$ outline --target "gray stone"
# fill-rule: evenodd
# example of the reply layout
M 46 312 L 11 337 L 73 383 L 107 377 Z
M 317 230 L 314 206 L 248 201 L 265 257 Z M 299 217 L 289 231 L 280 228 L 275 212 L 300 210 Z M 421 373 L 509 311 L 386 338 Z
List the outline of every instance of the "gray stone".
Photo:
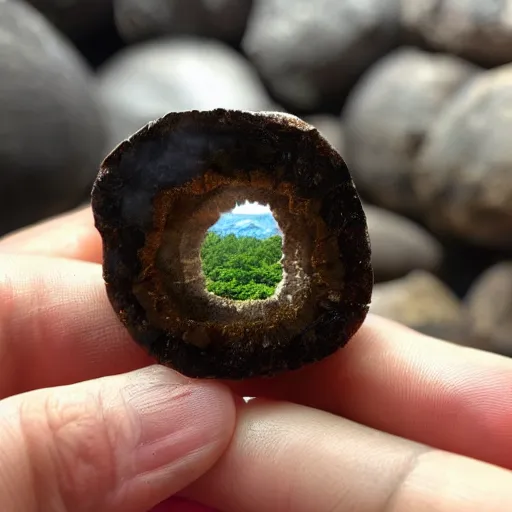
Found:
M 323 103 L 333 101 L 341 104 L 346 94 L 365 69 L 397 44 L 399 36 L 399 0 L 314 0 L 256 0 L 242 44 L 244 50 L 257 66 L 281 102 L 303 110 L 312 111 Z
M 121 35 L 126 41 L 131 42 L 167 34 L 174 35 L 194 35 L 218 39 L 228 42 L 236 43 L 240 41 L 244 33 L 253 0 L 114 0 L 114 4 L 116 24 Z
M 82 198 L 87 187 L 91 184 L 106 153 L 106 133 L 92 74 L 78 54 L 34 8 L 16 0 L 0 1 L 0 235 L 74 207 Z
M 398 322 L 427 335 L 458 343 L 466 343 L 466 318 L 463 306 L 458 299 L 444 283 L 430 273 L 423 271 L 415 271 L 404 277 L 395 281 L 375 285 L 373 292 L 370 312 Z
M 470 319 L 471 338 L 479 348 L 512 357 L 512 261 L 504 261 L 486 270 L 474 283 L 465 299 Z
M 491 248 L 512 249 L 512 145 L 511 141 L 512 125 L 512 64 L 483 73 L 460 91 L 450 104 L 446 106 L 429 132 L 418 159 L 413 181 L 415 193 L 422 203 L 422 208 L 431 227 L 439 232 L 458 236 L 474 243 Z
M 368 227 L 372 250 L 372 262 L 376 282 L 391 280 L 404 276 L 413 270 L 420 269 L 434 272 L 440 267 L 443 257 L 443 250 L 438 241 L 419 225 L 401 216 L 377 207 L 365 204 L 364 209 L 367 217 Z
M 257 111 L 266 110 L 276 110 L 257 74 L 248 62 L 234 50 L 219 42 L 208 40 L 183 38 L 152 41 L 133 46 L 117 54 L 99 70 L 100 89 L 105 106 L 109 112 L 112 147 L 151 121 L 171 111 L 204 110 L 216 108 L 228 108 Z
M 406 31 L 411 37 L 439 50 L 456 54 L 483 65 L 490 66 L 500 65 L 512 61 L 512 3 L 508 0 L 402 0 L 402 22 Z
M 396 50 L 381 60 L 368 71 L 349 97 L 344 113 L 346 140 L 346 158 L 358 187 L 372 201 L 387 208 L 413 216 L 418 216 L 418 202 L 412 187 L 412 171 L 416 157 L 427 132 L 435 122 L 439 114 L 458 88 L 476 73 L 475 67 L 453 56 L 427 53 L 417 49 L 404 47 Z
M 94 34 L 99 29 L 106 26 L 113 16 L 112 0 L 29 0 L 29 2 L 41 12 L 59 29 L 72 39 L 78 39 L 82 37 Z

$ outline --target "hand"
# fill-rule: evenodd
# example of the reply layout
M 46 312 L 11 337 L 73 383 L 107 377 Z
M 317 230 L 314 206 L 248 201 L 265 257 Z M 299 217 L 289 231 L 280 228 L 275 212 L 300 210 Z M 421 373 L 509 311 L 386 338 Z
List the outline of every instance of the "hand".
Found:
M 101 284 L 101 267 L 96 264 L 63 259 L 57 257 L 97 259 L 101 252 L 88 211 L 87 219 L 80 213 L 46 225 L 27 230 L 0 243 L 0 250 L 16 254 L 0 254 L 0 512 L 83 512 L 144 512 L 183 488 L 211 467 L 227 447 L 235 427 L 235 404 L 232 393 L 224 386 L 211 382 L 192 382 L 176 373 L 156 365 L 127 337 L 110 311 Z M 206 509 L 189 506 L 182 501 L 179 510 L 192 512 Z M 177 501 L 156 510 L 176 510 Z M 23 252 L 39 253 L 43 256 L 22 256 Z
M 277 378 L 229 385 L 235 394 L 262 397 L 244 406 L 220 384 L 199 382 L 182 384 L 216 404 L 201 403 L 201 415 L 187 422 L 202 434 L 214 432 L 207 461 L 194 473 L 176 483 L 177 467 L 167 473 L 171 450 L 159 456 L 163 467 L 151 488 L 159 490 L 151 495 L 153 503 L 193 482 L 180 494 L 227 512 L 256 511 L 459 512 L 508 511 L 512 502 L 512 367 L 511 360 L 426 337 L 381 319 L 370 317 L 348 346 L 323 362 Z M 61 219 L 39 226 L 0 243 L 0 250 L 45 256 L 0 257 L 0 393 L 5 396 L 28 392 L 2 401 L 0 411 L 5 411 L 5 403 L 31 403 L 30 395 L 43 394 L 44 414 L 61 419 L 52 412 L 61 399 L 80 387 L 91 401 L 90 389 L 114 390 L 113 403 L 123 385 L 134 375 L 142 398 L 152 405 L 152 378 L 160 384 L 180 378 L 173 372 L 151 368 L 147 374 L 123 375 L 52 390 L 27 391 L 125 372 L 149 363 L 115 319 L 105 296 L 98 266 L 75 261 L 70 258 L 99 261 L 100 242 L 92 227 L 89 210 L 68 216 L 66 229 Z M 113 447 L 94 431 L 104 431 L 109 415 L 83 426 L 88 443 L 73 445 L 70 437 L 55 435 L 43 437 L 44 428 L 16 440 L 20 415 L 10 428 L 11 438 L 7 443 L 3 427 L 0 433 L 0 501 L 38 496 L 43 485 L 69 507 L 49 510 L 87 510 L 93 502 L 98 510 L 141 510 L 152 501 L 139 498 L 146 488 L 127 476 L 121 493 L 116 486 L 120 479 L 105 479 L 104 467 L 128 460 L 134 451 L 124 442 Z M 65 453 L 40 470 L 46 447 L 53 445 L 57 453 Z M 78 414 L 64 420 L 72 432 L 80 423 Z M 170 399 L 168 422 L 175 416 L 176 402 Z M 18 512 L 33 510 L 22 503 L 13 501 Z M 234 402 L 238 410 L 234 436 L 229 443 L 234 421 Z M 104 454 L 84 461 L 83 453 Z M 214 418 L 212 410 L 221 408 L 223 418 Z M 167 442 L 172 445 L 173 427 L 169 427 Z M 5 463 L 5 453 L 20 456 Z M 79 476 L 85 466 L 89 481 Z M 12 417 L 0 412 L 1 423 Z M 30 411 L 26 405 L 11 410 Z M 92 495 L 97 501 L 83 502 Z M 190 406 L 190 396 L 183 399 Z

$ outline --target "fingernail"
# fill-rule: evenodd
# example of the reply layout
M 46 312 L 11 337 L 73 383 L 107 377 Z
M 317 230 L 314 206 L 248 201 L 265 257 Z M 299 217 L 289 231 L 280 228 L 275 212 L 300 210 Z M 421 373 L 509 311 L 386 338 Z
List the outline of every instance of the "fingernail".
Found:
M 232 415 L 228 409 L 233 406 L 217 385 L 201 382 L 195 382 L 161 366 L 154 366 L 138 372 L 136 378 L 125 391 L 125 400 L 133 411 L 139 426 L 139 440 L 135 455 L 135 469 L 138 474 L 175 467 L 192 454 L 200 455 L 201 450 L 206 450 L 224 437 L 226 420 L 226 415 Z

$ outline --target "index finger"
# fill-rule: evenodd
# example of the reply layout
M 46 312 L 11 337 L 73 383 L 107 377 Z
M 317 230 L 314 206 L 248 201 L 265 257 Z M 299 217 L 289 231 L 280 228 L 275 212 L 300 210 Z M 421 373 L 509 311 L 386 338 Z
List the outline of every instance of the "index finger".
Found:
M 425 336 L 387 320 L 370 315 L 364 325 L 345 348 L 323 361 L 300 370 L 268 380 L 257 379 L 235 385 L 236 391 L 247 396 L 259 396 L 290 401 L 331 412 L 380 430 L 446 450 L 466 455 L 512 469 L 512 361 L 501 356 L 453 344 Z
M 507 467 L 512 467 L 512 362 L 502 357 L 461 347 L 425 337 L 386 321 L 370 317 L 347 347 L 321 363 L 266 381 L 230 384 L 244 396 L 275 396 L 323 409 L 387 432 Z M 152 362 L 131 339 L 116 317 L 107 299 L 99 265 L 82 262 L 33 257 L 0 257 L 0 395 L 17 393 L 38 387 L 54 386 L 126 371 Z
M 94 220 L 91 207 L 86 206 L 52 218 L 14 232 L 0 239 L 0 252 L 9 253 L 27 254 L 74 259 L 100 263 L 102 258 L 102 245 L 101 238 L 94 225 Z
M 100 265 L 86 262 L 22 255 L 0 255 L 0 398 L 39 388 L 63 385 L 133 370 L 155 362 L 140 347 L 131 340 L 127 332 L 117 320 L 106 296 Z
M 283 402 L 255 400 L 238 410 L 236 431 L 227 450 L 212 469 L 193 483 L 184 494 L 226 512 L 260 512 L 346 512 L 350 511 L 367 512 L 505 512 L 509 510 L 512 497 L 512 473 L 504 469 L 389 435 L 318 410 Z

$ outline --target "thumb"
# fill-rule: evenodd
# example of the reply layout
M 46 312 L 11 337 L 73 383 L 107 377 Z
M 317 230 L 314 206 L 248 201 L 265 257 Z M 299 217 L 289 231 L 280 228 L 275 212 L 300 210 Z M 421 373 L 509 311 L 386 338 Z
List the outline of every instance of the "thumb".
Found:
M 189 484 L 210 468 L 221 455 L 231 439 L 235 422 L 235 406 L 233 397 L 226 387 L 210 382 L 193 382 L 164 367 L 154 366 L 130 373 L 58 388 L 39 390 L 11 397 L 0 402 L 0 500 L 2 512 L 30 512 L 34 511 L 73 512 L 91 511 L 98 512 L 144 512 Z

